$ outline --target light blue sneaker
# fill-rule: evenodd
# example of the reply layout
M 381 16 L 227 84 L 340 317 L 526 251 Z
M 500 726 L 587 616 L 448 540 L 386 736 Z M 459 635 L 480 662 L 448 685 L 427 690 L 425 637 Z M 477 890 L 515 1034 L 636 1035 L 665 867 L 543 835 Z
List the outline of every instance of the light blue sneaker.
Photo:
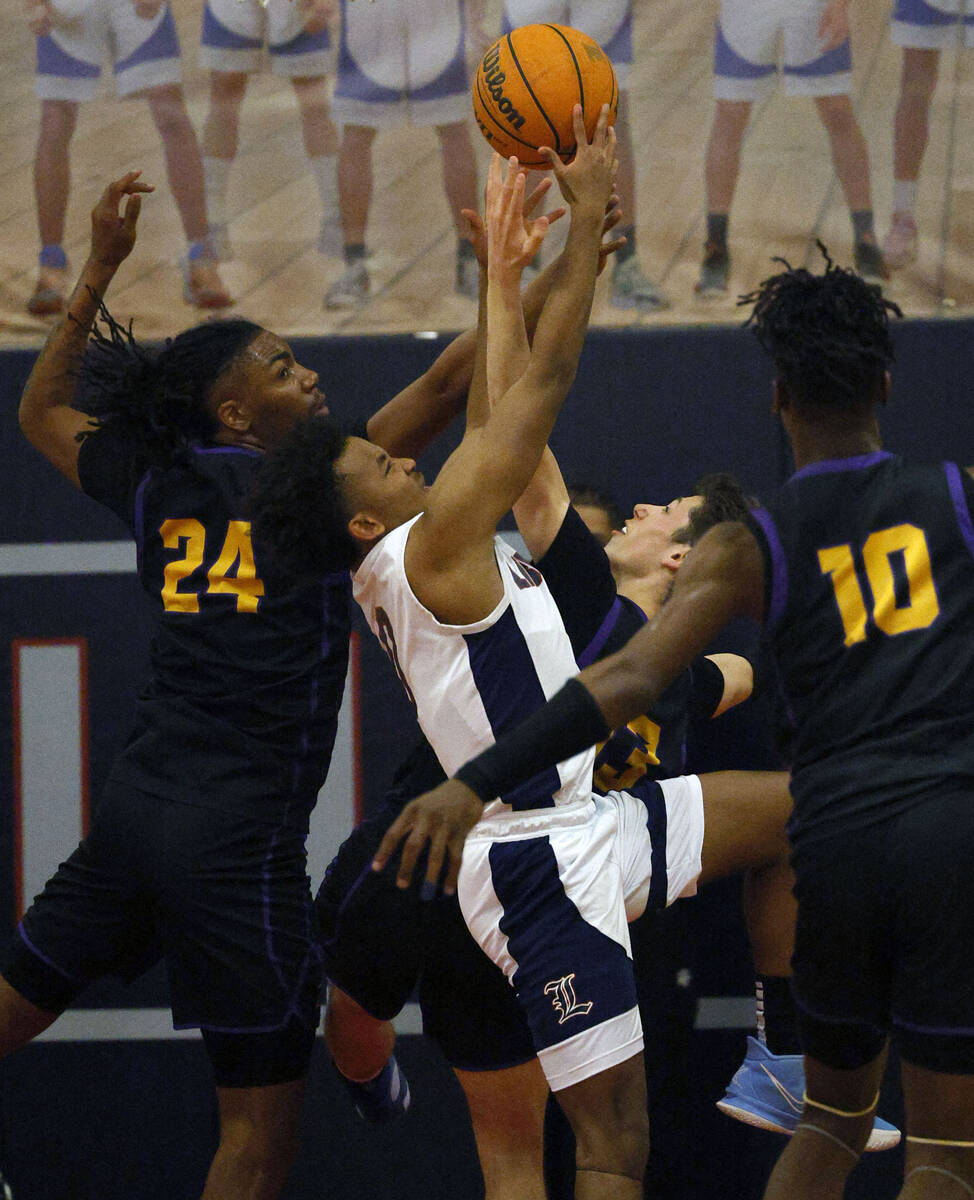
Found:
M 755 1127 L 787 1135 L 793 1134 L 801 1117 L 805 1084 L 803 1059 L 801 1055 L 774 1055 L 758 1039 L 748 1036 L 746 1057 L 732 1079 L 723 1098 L 717 1102 L 717 1107 L 728 1116 Z M 900 1130 L 877 1116 L 866 1147 L 867 1152 L 891 1149 L 901 1141 Z

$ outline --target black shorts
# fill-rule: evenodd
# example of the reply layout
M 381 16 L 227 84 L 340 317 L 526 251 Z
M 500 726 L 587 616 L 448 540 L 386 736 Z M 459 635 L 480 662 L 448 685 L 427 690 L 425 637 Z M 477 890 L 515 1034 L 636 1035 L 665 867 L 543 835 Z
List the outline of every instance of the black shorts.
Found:
M 798 908 L 793 969 L 805 1051 L 835 1069 L 854 1069 L 873 1059 L 891 1033 L 904 1060 L 937 1072 L 974 1073 L 974 958 L 969 949 L 974 916 L 974 783 L 968 788 L 951 787 L 878 824 L 796 848 L 794 856 Z
M 412 886 L 404 892 L 395 886 L 396 857 L 380 875 L 370 870 L 371 859 L 398 808 L 390 806 L 357 827 L 343 845 L 329 867 L 315 901 L 326 977 L 377 1019 L 391 1019 L 418 990 L 425 1032 L 437 1042 L 451 1066 L 468 1070 L 496 1070 L 528 1061 L 535 1056 L 534 1045 L 514 992 L 501 971 L 484 954 L 466 929 L 455 897 L 420 898 L 421 863 Z
M 256 1076 L 248 1079 L 246 1064 L 234 1068 L 233 1085 L 248 1086 L 300 1077 L 306 1067 L 295 1060 L 311 1053 L 320 997 L 320 962 L 312 934 L 313 915 L 303 833 L 212 809 L 159 799 L 111 782 L 102 796 L 89 834 L 50 880 L 22 919 L 4 975 L 32 1003 L 48 1011 L 62 1011 L 87 984 L 106 974 L 130 979 L 161 955 L 167 962 L 174 1025 L 229 1035 L 288 1033 L 282 1040 L 287 1063 L 274 1066 L 264 1036 Z

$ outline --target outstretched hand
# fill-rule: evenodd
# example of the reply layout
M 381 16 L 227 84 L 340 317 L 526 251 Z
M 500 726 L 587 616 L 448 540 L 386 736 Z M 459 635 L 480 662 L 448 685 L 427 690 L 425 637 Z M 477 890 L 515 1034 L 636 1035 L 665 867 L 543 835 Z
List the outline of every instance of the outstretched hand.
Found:
M 466 222 L 468 230 L 466 237 L 471 244 L 480 265 L 486 269 L 487 265 L 487 231 L 484 218 L 475 210 L 462 208 L 461 213 Z M 529 227 L 527 222 L 552 187 L 553 181 L 550 177 L 544 177 L 524 200 L 522 214 L 526 231 Z M 568 211 L 563 205 L 546 214 L 549 228 Z
M 405 837 L 396 881 L 397 887 L 404 889 L 409 886 L 420 854 L 428 842 L 429 848 L 426 882 L 433 888 L 437 885 L 445 865 L 446 871 L 442 891 L 452 895 L 456 890 L 465 838 L 483 814 L 483 805 L 476 795 L 465 785 L 457 780 L 451 779 L 406 805 L 387 831 L 372 862 L 373 871 L 382 871 Z
M 609 106 L 603 105 L 598 118 L 591 142 L 587 138 L 581 105 L 576 104 L 573 109 L 573 126 L 576 142 L 576 153 L 570 163 L 565 164 L 551 147 L 541 147 L 539 151 L 548 161 L 565 201 L 571 205 L 592 204 L 601 209 L 607 207 L 613 189 L 618 166 L 616 155 L 616 138 L 614 129 L 609 123 Z
M 501 281 L 519 280 L 524 267 L 533 260 L 545 238 L 550 222 L 548 216 L 540 216 L 529 222 L 523 216 L 526 177 L 515 156 L 508 159 L 505 172 L 502 156 L 495 154 L 490 165 L 486 189 L 486 214 L 488 257 L 488 268 L 491 278 Z
M 153 186 L 139 181 L 141 171 L 137 170 L 128 173 L 107 186 L 92 211 L 91 257 L 106 266 L 117 267 L 131 252 L 136 240 L 136 227 L 141 205 L 141 196 L 154 190 Z M 123 197 L 128 197 L 121 212 L 120 207 Z

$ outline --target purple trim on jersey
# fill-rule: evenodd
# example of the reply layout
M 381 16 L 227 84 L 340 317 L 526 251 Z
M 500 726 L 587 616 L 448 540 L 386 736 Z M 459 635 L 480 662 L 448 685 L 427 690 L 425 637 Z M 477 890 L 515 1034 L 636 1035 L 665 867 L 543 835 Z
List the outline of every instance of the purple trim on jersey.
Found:
M 547 836 L 492 844 L 488 853 L 493 889 L 504 911 L 498 929 L 507 937 L 509 952 L 518 965 L 511 979 L 527 1017 L 536 1049 L 545 1049 L 633 1009 L 637 1004 L 632 965 L 625 948 L 583 918 L 561 883 L 557 859 Z M 571 998 L 581 1007 L 559 1022 L 558 993 L 544 989 L 567 977 L 572 984 Z
M 193 445 L 191 449 L 193 453 L 203 456 L 208 455 L 235 454 L 242 454 L 246 456 L 257 458 L 262 457 L 262 452 L 257 450 L 244 447 L 230 446 L 207 446 Z
M 266 953 L 280 984 L 284 986 L 286 982 L 280 958 L 275 949 L 272 916 L 272 887 L 269 866 L 279 839 L 279 831 L 276 831 L 269 842 L 261 869 L 261 894 Z
M 718 21 L 716 31 L 714 61 L 714 74 L 722 78 L 759 80 L 776 73 L 776 66 L 772 64 L 764 65 L 751 63 L 736 53 L 727 41 Z
M 788 597 L 787 563 L 777 530 L 772 517 L 764 508 L 752 508 L 750 514 L 760 527 L 766 538 L 771 559 L 771 594 L 768 600 L 765 624 L 768 629 L 773 629 L 784 613 Z
M 794 986 L 792 992 L 796 1005 L 816 1020 L 824 1024 L 836 1026 L 845 1025 L 855 1025 L 866 1028 L 878 1033 L 886 1033 L 885 1027 L 863 1017 L 853 1017 L 824 1013 L 819 1011 L 804 1000 Z
M 145 63 L 180 58 L 180 47 L 172 10 L 167 7 L 164 17 L 153 33 L 126 59 L 116 62 L 113 69 L 116 76 L 127 69 Z
M 974 1026 L 966 1027 L 945 1027 L 922 1025 L 906 1021 L 893 1017 L 891 1022 L 899 1028 L 922 1034 L 946 1036 L 974 1036 Z
M 133 531 L 137 554 L 137 571 L 141 579 L 144 550 L 144 495 L 151 477 L 151 471 L 148 471 L 140 482 L 136 490 L 133 508 Z
M 592 640 L 577 658 L 578 668 L 583 668 L 593 663 L 601 652 L 617 621 L 622 610 L 622 602 L 617 595 L 610 609 Z M 646 619 L 645 614 L 642 614 L 644 624 Z
M 891 459 L 895 456 L 887 451 L 876 451 L 868 454 L 820 461 L 809 464 L 794 473 L 787 482 L 816 475 L 863 469 L 874 466 L 883 461 Z
M 614 64 L 632 65 L 633 60 L 632 36 L 633 20 L 632 7 L 631 5 L 607 44 L 600 46 Z M 501 33 L 505 36 L 524 23 L 515 26 L 505 4 L 503 11 Z M 587 33 L 586 29 L 580 32 Z
M 201 36 L 201 44 L 208 47 L 222 49 L 262 49 L 262 39 L 248 37 L 232 30 L 219 21 L 207 3 L 204 7 Z
M 956 463 L 945 463 L 944 466 L 947 477 L 948 485 L 962 535 L 970 551 L 974 556 L 974 527 L 961 476 L 961 470 Z
M 36 69 L 38 75 L 47 75 L 63 78 L 98 78 L 101 73 L 100 65 L 87 63 L 68 54 L 49 35 L 36 38 Z
M 509 607 L 491 627 L 476 633 L 464 635 L 470 667 L 476 688 L 496 740 L 502 732 L 512 729 L 545 704 L 547 699 L 513 607 Z M 550 767 L 502 797 L 504 802 L 519 810 L 554 807 L 554 794 L 563 786 L 557 768 Z
M 847 37 L 841 44 L 809 63 L 798 66 L 784 66 L 784 75 L 805 78 L 827 77 L 832 75 L 851 71 L 852 67 L 851 44 Z
M 961 24 L 961 14 L 950 14 L 937 9 L 921 0 L 896 0 L 893 21 L 924 27 L 941 27 Z M 964 24 L 974 24 L 974 13 L 967 13 L 962 20 Z
M 409 88 L 397 89 L 386 87 L 367 76 L 349 50 L 345 31 L 346 21 L 342 21 L 339 48 L 335 97 L 346 98 L 369 103 L 396 103 L 406 98 L 416 101 L 433 100 L 467 93 L 469 85 L 466 63 L 465 41 L 466 21 L 464 6 L 461 6 L 458 42 L 452 58 L 434 79 L 418 89 Z
M 42 952 L 31 940 L 20 922 L 17 927 L 17 932 L 29 950 L 49 967 L 65 978 L 73 982 L 84 982 L 84 977 L 74 975 L 64 969 Z

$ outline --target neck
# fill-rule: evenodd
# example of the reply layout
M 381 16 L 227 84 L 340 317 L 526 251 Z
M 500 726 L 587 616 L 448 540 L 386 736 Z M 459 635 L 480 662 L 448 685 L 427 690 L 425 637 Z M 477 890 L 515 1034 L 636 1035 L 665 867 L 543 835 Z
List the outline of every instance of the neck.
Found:
M 671 581 L 667 573 L 661 577 L 651 578 L 617 580 L 617 593 L 629 599 L 639 606 L 650 621 L 662 607 Z
M 267 447 L 249 431 L 239 432 L 222 425 L 212 439 L 214 444 L 265 451 Z
M 862 413 L 852 414 L 846 419 L 838 417 L 823 421 L 804 421 L 795 417 L 786 421 L 786 429 L 791 443 L 796 469 L 818 462 L 860 456 L 875 453 L 883 447 L 875 412 L 871 410 L 864 420 Z

